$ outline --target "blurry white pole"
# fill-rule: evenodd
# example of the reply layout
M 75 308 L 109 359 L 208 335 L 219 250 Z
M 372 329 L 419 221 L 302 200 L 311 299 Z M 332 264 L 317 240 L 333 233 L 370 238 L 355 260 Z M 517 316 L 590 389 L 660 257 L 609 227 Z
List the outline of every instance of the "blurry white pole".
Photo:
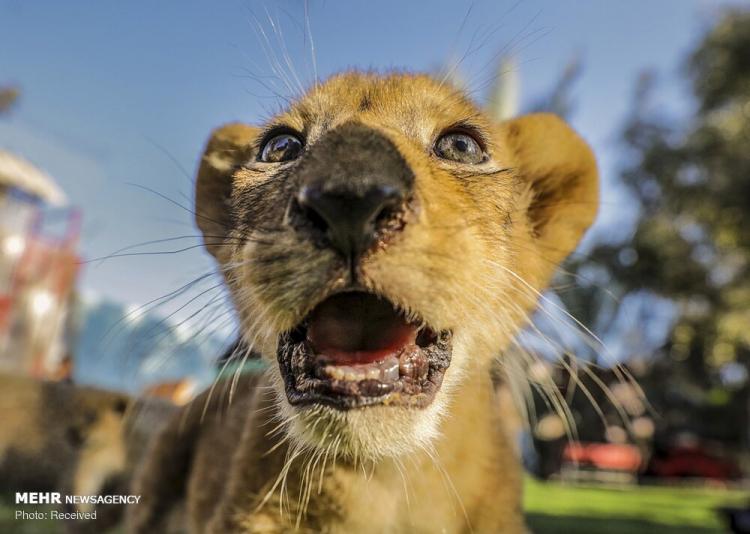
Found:
M 515 58 L 511 56 L 506 56 L 501 58 L 493 85 L 492 85 L 487 103 L 487 111 L 494 120 L 500 121 L 515 117 L 519 111 L 520 77 Z

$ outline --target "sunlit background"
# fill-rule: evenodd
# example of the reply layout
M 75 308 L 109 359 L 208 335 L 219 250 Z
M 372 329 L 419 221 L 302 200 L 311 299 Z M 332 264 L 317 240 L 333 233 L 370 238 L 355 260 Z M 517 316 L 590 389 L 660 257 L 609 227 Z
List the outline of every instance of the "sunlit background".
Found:
M 750 13 L 747 2 L 697 0 L 556 2 L 537 0 L 396 2 L 335 1 L 121 2 L 0 1 L 0 233 L 4 263 L 0 264 L 0 351 L 20 346 L 17 309 L 24 304 L 29 359 L 5 364 L 45 378 L 71 376 L 78 381 L 136 393 L 168 382 L 182 401 L 215 378 L 215 359 L 235 340 L 235 324 L 192 220 L 192 179 L 203 144 L 212 128 L 229 121 L 262 122 L 312 83 L 347 68 L 422 71 L 448 77 L 500 119 L 539 109 L 563 115 L 596 150 L 603 181 L 599 219 L 544 301 L 533 328 L 522 335 L 531 383 L 554 384 L 570 402 L 580 444 L 570 445 L 570 430 L 556 413 L 546 411 L 542 394 L 531 399 L 540 413 L 519 434 L 529 470 L 542 479 L 579 479 L 584 464 L 588 483 L 632 485 L 645 478 L 660 485 L 689 481 L 694 488 L 684 495 L 651 489 L 617 494 L 625 504 L 618 511 L 607 489 L 586 489 L 585 498 L 529 483 L 530 507 L 537 515 L 537 527 L 554 533 L 554 517 L 584 515 L 594 522 L 566 524 L 568 531 L 597 531 L 596 517 L 623 516 L 622 533 L 657 525 L 660 532 L 712 531 L 723 527 L 714 509 L 724 501 L 705 487 L 741 488 L 750 470 L 750 388 L 748 384 L 750 304 L 750 150 Z M 572 387 L 565 366 L 572 356 L 597 364 Z M 13 301 L 21 279 L 40 283 Z M 662 514 L 646 512 L 645 500 L 658 504 Z M 652 407 L 627 378 L 634 374 Z M 694 511 L 672 514 L 679 500 Z M 591 396 L 604 407 L 600 414 L 591 405 Z

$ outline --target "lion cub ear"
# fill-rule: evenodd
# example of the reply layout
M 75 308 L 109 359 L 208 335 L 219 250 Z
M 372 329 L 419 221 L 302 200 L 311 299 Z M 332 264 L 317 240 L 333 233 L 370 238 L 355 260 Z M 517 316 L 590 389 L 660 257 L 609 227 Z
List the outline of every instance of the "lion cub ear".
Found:
M 527 214 L 532 234 L 536 238 L 540 256 L 555 265 L 564 260 L 576 246 L 584 233 L 594 220 L 598 206 L 598 173 L 595 158 L 590 148 L 563 120 L 552 114 L 541 113 L 528 115 L 503 123 L 508 146 L 514 151 L 519 177 L 528 184 L 530 194 Z
M 258 129 L 239 123 L 230 123 L 213 131 L 202 156 L 197 176 L 195 190 L 195 220 L 202 233 L 206 249 L 220 262 L 227 247 L 222 246 L 223 239 L 228 235 L 229 230 L 233 174 L 238 165 L 253 157 L 254 141 L 258 134 Z

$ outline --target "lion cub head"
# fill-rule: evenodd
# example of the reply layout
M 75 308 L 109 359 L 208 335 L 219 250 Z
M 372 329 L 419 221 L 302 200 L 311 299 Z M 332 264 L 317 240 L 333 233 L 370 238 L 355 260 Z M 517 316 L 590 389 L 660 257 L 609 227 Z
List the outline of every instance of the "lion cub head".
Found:
M 532 115 L 496 124 L 460 92 L 423 75 L 346 73 L 317 86 L 261 128 L 232 123 L 213 132 L 198 173 L 196 218 L 208 249 L 218 261 L 238 311 L 245 343 L 271 361 L 281 412 L 296 443 L 306 447 L 336 446 L 340 453 L 371 458 L 401 454 L 427 444 L 438 432 L 440 417 L 450 414 L 450 402 L 470 402 L 471 391 L 457 395 L 470 372 L 485 370 L 517 332 L 555 268 L 575 246 L 595 215 L 598 195 L 596 163 L 588 146 L 568 127 L 553 115 Z

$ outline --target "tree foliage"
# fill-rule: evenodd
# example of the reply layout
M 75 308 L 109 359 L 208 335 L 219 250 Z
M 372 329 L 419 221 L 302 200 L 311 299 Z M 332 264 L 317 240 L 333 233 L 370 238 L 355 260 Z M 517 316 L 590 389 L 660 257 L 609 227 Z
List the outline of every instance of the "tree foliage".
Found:
M 0 116 L 8 112 L 9 112 L 18 99 L 20 93 L 18 89 L 14 87 L 0 87 Z
M 621 243 L 598 243 L 583 260 L 574 260 L 570 268 L 576 273 L 594 274 L 599 283 L 561 296 L 570 310 L 590 317 L 600 333 L 606 329 L 601 317 L 623 318 L 602 294 L 604 287 L 622 303 L 634 296 L 644 299 L 659 297 L 673 303 L 673 320 L 665 338 L 651 348 L 651 372 L 642 379 L 649 395 L 665 418 L 664 424 L 679 426 L 704 435 L 747 444 L 748 374 L 750 363 L 750 10 L 727 11 L 688 57 L 683 70 L 694 102 L 689 116 L 675 119 L 652 104 L 656 77 L 646 74 L 637 83 L 632 112 L 622 133 L 625 160 L 631 163 L 621 171 L 621 180 L 637 205 L 639 217 L 631 239 Z M 615 341 L 628 348 L 627 338 Z

